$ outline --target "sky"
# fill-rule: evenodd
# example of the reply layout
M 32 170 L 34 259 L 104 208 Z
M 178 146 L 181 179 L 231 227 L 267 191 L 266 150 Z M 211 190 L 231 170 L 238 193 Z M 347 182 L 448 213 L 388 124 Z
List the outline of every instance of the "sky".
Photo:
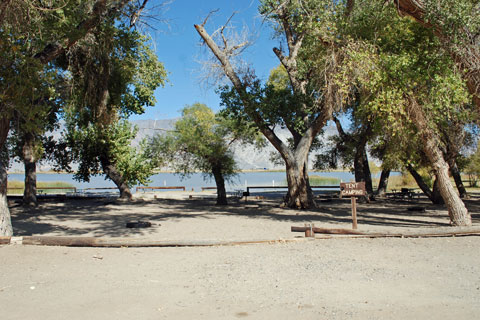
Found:
M 203 74 L 202 65 L 199 61 L 206 60 L 208 52 L 206 48 L 202 48 L 200 38 L 193 25 L 202 23 L 207 15 L 213 10 L 219 10 L 209 18 L 205 27 L 210 34 L 226 22 L 233 12 L 237 12 L 231 20 L 233 26 L 240 31 L 246 26 L 249 31 L 249 35 L 254 42 L 242 55 L 243 59 L 255 69 L 257 76 L 261 79 L 266 79 L 271 69 L 280 64 L 271 49 L 279 43 L 272 39 L 272 30 L 262 19 L 258 13 L 259 0 L 174 0 L 160 12 L 160 18 L 164 20 L 155 24 L 156 30 L 148 30 L 153 40 L 155 50 L 159 59 L 164 65 L 168 73 L 168 84 L 156 90 L 155 95 L 157 102 L 154 107 L 147 107 L 144 114 L 131 116 L 129 120 L 165 119 L 179 118 L 181 109 L 186 106 L 198 102 L 205 104 L 215 111 L 221 110 L 220 100 L 215 91 L 216 87 L 207 85 L 204 81 L 201 81 Z

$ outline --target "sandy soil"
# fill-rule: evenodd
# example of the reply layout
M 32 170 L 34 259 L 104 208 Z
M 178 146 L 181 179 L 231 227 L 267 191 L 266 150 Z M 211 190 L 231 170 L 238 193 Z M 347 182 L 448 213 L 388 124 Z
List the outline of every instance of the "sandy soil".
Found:
M 3 319 L 298 319 L 477 319 L 480 305 L 480 237 L 416 239 L 353 239 L 341 238 L 285 243 L 214 247 L 158 248 L 80 248 L 10 245 L 0 247 L 0 310 Z M 55 201 L 42 201 L 37 209 L 26 209 L 12 201 L 11 208 L 15 235 L 58 235 L 139 238 L 162 240 L 221 240 L 284 239 L 303 238 L 303 234 L 290 233 L 290 226 L 311 222 L 323 227 L 351 228 L 350 201 L 336 199 L 330 202 L 318 202 L 319 208 L 308 212 L 279 208 L 277 199 L 232 200 L 229 206 L 219 207 L 203 193 L 197 193 L 189 200 L 190 193 L 163 193 L 159 195 L 146 194 L 129 204 L 111 199 Z M 369 204 L 359 204 L 359 230 L 389 231 L 436 230 L 448 228 L 448 217 L 444 207 L 431 205 L 426 202 L 379 201 Z M 480 226 L 480 200 L 476 199 L 467 202 L 476 226 Z M 126 229 L 126 221 L 147 220 L 153 223 L 152 228 Z M 407 211 L 410 206 L 426 207 L 426 212 Z

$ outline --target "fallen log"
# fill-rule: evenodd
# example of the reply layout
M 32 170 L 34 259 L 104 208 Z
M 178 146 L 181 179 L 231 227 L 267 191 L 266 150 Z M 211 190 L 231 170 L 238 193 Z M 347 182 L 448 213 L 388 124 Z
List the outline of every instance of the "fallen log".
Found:
M 404 232 L 400 233 L 379 232 L 361 231 L 349 229 L 322 228 L 311 226 L 297 227 L 292 225 L 291 230 L 293 232 L 302 232 L 309 233 L 313 231 L 313 237 L 316 234 L 321 234 L 342 235 L 372 238 L 388 237 L 409 238 L 445 237 L 460 236 L 480 236 L 480 228 L 457 229 L 453 230 L 438 230 L 434 232 L 430 230 L 419 232 Z
M 37 236 L 26 236 L 16 242 L 16 243 L 26 245 L 60 246 L 77 247 L 108 247 L 112 248 L 131 247 L 196 247 L 219 246 L 230 246 L 252 244 L 269 244 L 295 242 L 301 242 L 310 239 L 285 239 L 263 240 L 246 240 L 230 241 L 208 240 L 199 241 L 193 240 L 175 241 L 136 239 L 116 238 L 76 237 Z

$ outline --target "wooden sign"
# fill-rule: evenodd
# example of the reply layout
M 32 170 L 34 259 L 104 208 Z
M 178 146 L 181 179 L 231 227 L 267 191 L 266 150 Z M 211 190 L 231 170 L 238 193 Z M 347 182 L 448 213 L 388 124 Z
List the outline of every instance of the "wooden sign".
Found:
M 364 196 L 366 193 L 365 182 L 351 182 L 347 183 L 341 183 L 340 186 L 341 192 L 341 196 L 351 197 L 352 209 L 352 227 L 353 229 L 357 229 L 357 222 L 356 197 L 359 196 Z
M 350 182 L 348 183 L 340 183 L 341 196 L 351 197 L 364 196 L 366 193 L 365 182 Z

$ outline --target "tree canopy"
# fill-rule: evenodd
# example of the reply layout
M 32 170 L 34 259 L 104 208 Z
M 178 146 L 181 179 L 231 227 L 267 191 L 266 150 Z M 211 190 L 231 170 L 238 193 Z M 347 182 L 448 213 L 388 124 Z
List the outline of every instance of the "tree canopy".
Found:
M 175 129 L 163 135 L 158 135 L 152 140 L 154 156 L 160 159 L 164 164 L 183 176 L 196 172 L 202 172 L 206 178 L 214 178 L 217 186 L 217 204 L 227 204 L 225 185 L 225 180 L 230 180 L 235 176 L 238 169 L 233 154 L 232 149 L 233 143 L 259 143 L 256 130 L 251 125 L 238 119 L 233 119 L 220 114 L 216 114 L 204 104 L 196 103 L 183 109 L 181 118 L 175 124 Z

